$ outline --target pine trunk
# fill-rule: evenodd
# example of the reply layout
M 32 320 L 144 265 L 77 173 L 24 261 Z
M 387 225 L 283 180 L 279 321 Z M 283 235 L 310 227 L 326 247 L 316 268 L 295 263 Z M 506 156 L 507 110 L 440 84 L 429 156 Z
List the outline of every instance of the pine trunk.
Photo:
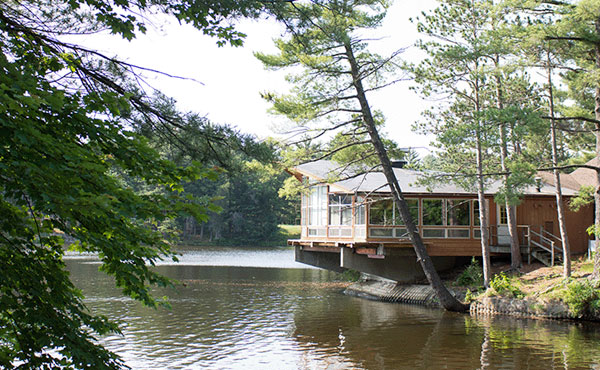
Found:
M 555 189 L 557 205 L 557 214 L 559 223 L 559 227 L 563 250 L 563 277 L 567 278 L 571 276 L 571 269 L 570 248 L 567 235 L 566 222 L 564 216 L 564 206 L 559 172 L 557 168 L 558 163 L 557 154 L 556 125 L 554 107 L 552 77 L 552 70 L 550 58 L 550 54 L 548 54 L 548 71 L 547 69 L 548 79 L 549 109 L 551 124 L 552 164 L 555 183 Z
M 490 248 L 489 244 L 490 240 L 490 229 L 488 223 L 488 214 L 485 199 L 485 181 L 483 171 L 482 127 L 480 114 L 481 109 L 479 93 L 480 91 L 479 80 L 477 80 L 474 87 L 475 97 L 475 111 L 477 123 L 476 134 L 476 161 L 477 189 L 479 208 L 480 231 L 481 235 L 482 262 L 484 287 L 489 289 L 491 276 Z M 479 68 L 477 61 L 475 69 Z
M 358 65 L 354 56 L 352 48 L 350 44 L 346 42 L 345 49 L 347 58 L 350 65 L 354 85 L 360 105 L 365 125 L 382 166 L 383 171 L 389 186 L 397 208 L 406 226 L 410 240 L 413 246 L 419 262 L 424 272 L 442 307 L 450 311 L 465 312 L 469 306 L 458 301 L 446 288 L 440 278 L 420 236 L 417 228 L 410 214 L 409 208 L 403 196 L 386 151 L 378 132 L 375 123 L 363 86 Z
M 483 274 L 484 286 L 488 289 L 491 276 L 490 256 L 489 239 L 489 233 L 487 213 L 487 209 L 485 200 L 482 151 L 481 144 L 480 132 L 478 129 L 476 147 L 477 145 L 476 153 L 477 175 L 477 188 L 479 208 L 479 214 L 481 238 L 482 258 Z
M 505 205 L 507 213 L 507 224 L 510 237 L 511 251 L 511 268 L 518 269 L 522 266 L 522 259 L 518 237 L 516 214 L 516 207 L 511 205 L 508 196 L 505 198 Z M 507 164 L 508 155 L 506 133 L 506 123 L 501 122 L 499 127 L 500 133 L 501 159 L 501 164 L 504 180 L 504 186 L 509 187 L 509 176 Z M 497 107 L 501 111 L 504 107 L 502 89 L 502 81 L 500 76 L 496 76 Z M 496 57 L 496 68 L 499 68 L 499 61 Z
M 593 273 L 592 276 L 596 279 L 600 279 L 600 235 L 598 235 L 600 227 L 600 170 L 597 170 L 596 175 L 596 189 L 594 194 L 595 204 L 595 248 Z M 600 164 L 600 124 L 595 124 L 596 154 L 597 163 Z M 595 119 L 600 121 L 600 86 L 595 87 Z M 600 45 L 596 43 L 595 50 L 595 62 L 596 68 L 600 70 Z M 596 34 L 600 36 L 600 18 L 598 18 L 595 23 Z

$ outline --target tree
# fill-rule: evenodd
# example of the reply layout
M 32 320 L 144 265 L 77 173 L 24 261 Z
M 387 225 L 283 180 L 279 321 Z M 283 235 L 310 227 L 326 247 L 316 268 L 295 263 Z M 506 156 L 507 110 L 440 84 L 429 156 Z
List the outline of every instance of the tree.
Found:
M 576 4 L 566 3 L 558 3 L 555 7 L 556 12 L 559 16 L 556 27 L 557 32 L 546 37 L 551 41 L 567 41 L 570 47 L 566 56 L 573 61 L 580 70 L 576 73 L 571 73 L 567 80 L 570 85 L 575 86 L 575 90 L 585 91 L 589 89 L 593 89 L 593 112 L 586 111 L 583 120 L 592 123 L 595 140 L 596 159 L 600 162 L 600 80 L 598 76 L 600 69 L 600 1 L 594 0 L 576 2 Z M 594 265 L 593 276 L 600 280 L 600 241 L 598 229 L 600 228 L 600 168 L 597 168 L 596 189 L 594 197 L 595 205 L 595 224 L 592 229 L 596 236 L 596 252 L 594 256 Z M 581 121 L 583 117 L 569 117 L 576 121 Z
M 367 135 L 391 189 L 392 195 L 408 231 L 409 236 L 424 272 L 442 305 L 448 310 L 463 311 L 467 307 L 455 299 L 443 285 L 419 235 L 392 169 L 384 144 L 379 134 L 377 114 L 372 111 L 366 93 L 383 87 L 390 82 L 385 79 L 385 72 L 393 69 L 400 51 L 388 57 L 382 57 L 368 51 L 367 42 L 358 35 L 362 30 L 377 27 L 385 15 L 385 4 L 378 1 L 366 0 L 344 0 L 322 1 L 315 0 L 305 4 L 290 3 L 283 11 L 275 13 L 288 26 L 289 38 L 275 41 L 280 53 L 273 55 L 257 54 L 258 58 L 269 68 L 301 67 L 303 72 L 289 79 L 295 83 L 294 94 L 290 96 L 266 95 L 273 104 L 273 109 L 305 127 L 316 125 L 321 127 L 316 135 L 343 130 L 348 134 Z
M 527 47 L 536 61 L 537 67 L 544 70 L 548 83 L 548 117 L 553 144 L 552 153 L 556 185 L 560 184 L 558 169 L 558 154 L 555 142 L 558 129 L 575 133 L 573 143 L 582 144 L 582 133 L 586 131 L 594 133 L 596 158 L 600 159 L 600 82 L 597 76 L 600 65 L 600 2 L 593 0 L 590 1 L 568 2 L 517 2 L 523 10 L 531 11 L 532 16 L 527 20 L 530 24 L 526 29 L 529 39 Z M 569 107 L 555 107 L 556 91 L 552 83 L 553 72 L 556 68 L 562 70 L 563 82 L 568 84 L 570 96 L 575 103 Z M 595 202 L 595 225 L 600 224 L 600 168 L 595 168 L 597 174 Z M 562 212 L 562 196 L 557 189 L 557 198 L 563 245 L 565 250 L 569 250 Z M 600 257 L 596 254 L 594 261 L 594 277 L 600 277 Z M 570 258 L 565 252 L 565 275 L 570 274 Z M 568 126 L 559 126 L 557 122 L 567 122 Z M 584 143 L 589 136 L 583 136 Z M 597 230 L 597 225 L 590 230 Z M 563 117 L 556 113 L 564 113 Z M 580 148 L 572 148 L 580 152 Z
M 484 174 L 485 150 L 490 147 L 486 138 L 492 134 L 489 127 L 484 123 L 486 83 L 485 67 L 489 53 L 488 47 L 483 40 L 484 32 L 488 26 L 490 16 L 489 1 L 478 1 L 456 0 L 443 3 L 430 14 L 423 14 L 417 25 L 419 31 L 430 38 L 425 41 L 421 40 L 416 44 L 430 56 L 419 65 L 410 67 L 421 93 L 427 96 L 439 93 L 452 101 L 441 113 L 429 111 L 425 114 L 445 128 L 445 133 L 436 139 L 443 145 L 462 146 L 470 146 L 463 138 L 470 137 L 474 146 L 464 150 L 448 152 L 473 159 L 475 164 L 476 186 L 478 197 L 484 284 L 488 288 L 490 279 L 490 254 L 488 221 L 485 194 L 486 179 Z M 442 134 L 442 130 L 436 129 L 438 133 Z
M 175 257 L 166 235 L 155 226 L 179 216 L 192 215 L 201 221 L 207 219 L 207 212 L 215 207 L 210 202 L 189 198 L 181 193 L 183 183 L 203 177 L 215 177 L 215 172 L 194 161 L 184 168 L 161 158 L 144 137 L 132 132 L 128 120 L 139 114 L 169 132 L 178 124 L 152 107 L 147 96 L 127 82 L 138 77 L 136 67 L 81 46 L 60 41 L 65 34 L 95 32 L 105 29 L 128 40 L 146 29 L 146 12 L 157 12 L 170 15 L 218 38 L 218 43 L 240 44 L 243 35 L 221 21 L 227 17 L 253 15 L 262 7 L 258 2 L 134 1 L 94 1 L 8 0 L 0 3 L 0 212 L 0 364 L 4 368 L 118 368 L 124 366 L 120 360 L 97 343 L 95 336 L 119 330 L 108 318 L 91 315 L 83 303 L 81 293 L 70 281 L 63 262 L 63 234 L 76 239 L 75 250 L 97 253 L 102 263 L 101 270 L 114 276 L 117 286 L 126 294 L 151 306 L 162 303 L 150 295 L 149 284 L 164 286 L 172 283 L 149 268 L 159 259 Z M 140 183 L 161 188 L 160 192 L 138 194 L 125 185 L 118 173 L 136 179 Z

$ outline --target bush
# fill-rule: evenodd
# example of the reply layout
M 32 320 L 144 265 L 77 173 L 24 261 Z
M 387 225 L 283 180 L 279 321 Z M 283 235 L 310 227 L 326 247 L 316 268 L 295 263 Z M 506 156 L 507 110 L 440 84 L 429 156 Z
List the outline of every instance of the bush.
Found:
M 355 282 L 359 281 L 361 277 L 361 273 L 358 271 L 352 269 L 348 269 L 339 274 L 339 280 L 344 281 L 351 282 Z
M 456 280 L 456 284 L 460 286 L 483 286 L 483 272 L 481 267 L 478 261 L 473 257 L 471 262 L 459 276 Z
M 495 292 L 499 294 L 503 294 L 507 293 L 513 297 L 520 298 L 524 296 L 523 292 L 516 286 L 514 284 L 508 276 L 502 272 L 494 276 L 490 282 L 490 286 Z
M 582 281 L 574 281 L 568 284 L 564 292 L 563 300 L 567 305 L 572 315 L 576 316 L 580 316 L 587 311 L 600 312 L 600 291 L 594 287 L 592 283 L 588 280 Z

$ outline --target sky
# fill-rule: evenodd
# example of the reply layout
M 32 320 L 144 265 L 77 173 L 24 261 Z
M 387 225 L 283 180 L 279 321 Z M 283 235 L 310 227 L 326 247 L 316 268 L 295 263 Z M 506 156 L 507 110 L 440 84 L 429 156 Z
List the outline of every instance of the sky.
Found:
M 260 93 L 266 91 L 285 93 L 290 87 L 285 80 L 286 72 L 266 70 L 261 63 L 253 56 L 253 52 L 276 52 L 273 40 L 281 36 L 284 28 L 272 20 L 246 21 L 237 22 L 237 29 L 247 35 L 243 47 L 217 46 L 216 39 L 204 35 L 190 26 L 181 25 L 176 22 L 157 19 L 147 33 L 131 41 L 122 40 L 118 37 L 105 35 L 83 36 L 76 41 L 136 65 L 187 78 L 188 80 L 173 78 L 150 73 L 144 73 L 146 81 L 154 88 L 177 100 L 179 108 L 184 111 L 193 111 L 205 116 L 215 123 L 228 124 L 245 133 L 255 134 L 259 139 L 277 135 L 277 128 L 285 124 L 285 118 L 268 114 L 269 104 L 260 97 Z M 420 118 L 420 113 L 431 104 L 419 97 L 416 92 L 409 90 L 410 82 L 400 82 L 369 96 L 372 107 L 383 112 L 387 122 L 384 131 L 402 147 L 418 148 L 421 155 L 426 155 L 431 138 L 414 133 L 411 129 L 412 124 Z M 419 15 L 421 11 L 434 6 L 434 1 L 410 1 L 402 0 L 394 3 L 390 9 L 382 27 L 375 31 L 375 36 L 381 39 L 371 45 L 374 51 L 384 55 L 401 48 L 408 48 L 401 57 L 408 61 L 415 61 L 422 57 L 421 53 L 411 46 L 419 37 L 415 26 L 408 18 Z

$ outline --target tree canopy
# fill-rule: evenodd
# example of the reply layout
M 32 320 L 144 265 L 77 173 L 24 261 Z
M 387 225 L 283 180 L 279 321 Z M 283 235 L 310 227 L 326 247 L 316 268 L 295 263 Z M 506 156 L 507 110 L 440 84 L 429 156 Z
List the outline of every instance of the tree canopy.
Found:
M 152 0 L 148 1 L 72 0 L 66 2 L 50 0 L 8 0 L 0 3 L 0 187 L 0 358 L 0 367 L 29 369 L 50 368 L 117 368 L 123 366 L 118 358 L 98 345 L 93 336 L 119 330 L 107 318 L 93 316 L 84 306 L 81 293 L 70 283 L 63 260 L 63 238 L 75 238 L 74 250 L 98 253 L 103 271 L 114 276 L 117 285 L 125 294 L 152 306 L 162 302 L 149 294 L 149 284 L 169 285 L 170 281 L 154 272 L 150 267 L 161 258 L 175 258 L 167 235 L 156 226 L 168 220 L 189 215 L 206 221 L 208 211 L 217 207 L 209 200 L 182 193 L 185 182 L 217 176 L 214 170 L 193 159 L 181 167 L 163 158 L 145 137 L 132 130 L 135 117 L 141 117 L 167 132 L 183 128 L 180 123 L 154 107 L 149 97 L 135 85 L 140 69 L 86 47 L 63 41 L 64 35 L 99 32 L 108 32 L 129 40 L 147 29 L 149 13 L 162 13 L 194 26 L 220 43 L 240 44 L 244 35 L 223 21 L 232 17 L 256 15 L 262 5 L 253 1 L 209 2 Z M 162 191 L 139 193 L 124 181 L 124 176 Z

